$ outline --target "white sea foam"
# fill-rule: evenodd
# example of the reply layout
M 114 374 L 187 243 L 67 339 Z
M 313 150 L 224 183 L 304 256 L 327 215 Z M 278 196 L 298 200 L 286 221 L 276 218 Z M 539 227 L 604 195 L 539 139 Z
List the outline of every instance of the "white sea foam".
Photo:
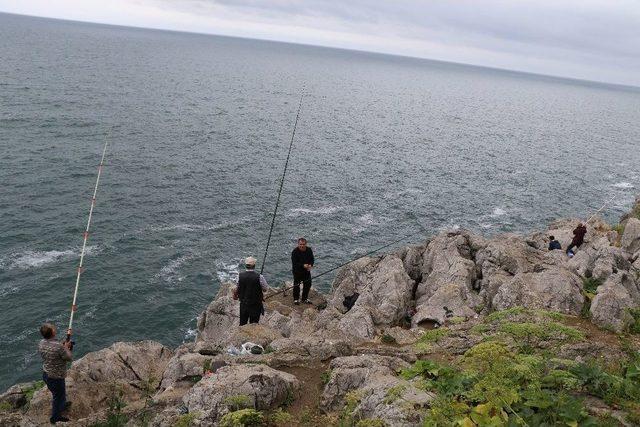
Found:
M 160 272 L 155 276 L 165 282 L 170 283 L 177 281 L 180 282 L 185 278 L 177 275 L 178 271 L 185 262 L 191 259 L 194 256 L 190 254 L 188 255 L 184 255 L 172 260 L 166 265 L 162 267 Z
M 80 253 L 80 247 L 78 249 L 42 251 L 34 251 L 30 250 L 10 255 L 7 259 L 2 261 L 2 267 L 8 266 L 8 269 L 18 268 L 21 269 L 37 268 L 52 263 L 71 258 L 75 256 L 79 257 Z M 99 252 L 99 246 L 87 246 L 86 251 L 86 255 L 94 255 Z
M 228 262 L 216 262 L 217 272 L 217 276 L 220 282 L 220 283 L 237 282 L 239 273 L 238 268 L 241 261 L 240 259 L 236 259 Z
M 185 333 L 183 340 L 185 341 L 190 340 L 196 337 L 197 335 L 197 330 L 195 329 L 189 328 Z
M 634 185 L 628 182 L 619 182 L 611 185 L 614 186 L 612 187 L 623 189 L 629 189 L 634 188 Z
M 500 216 L 506 215 L 507 211 L 499 207 L 496 207 L 493 211 L 491 216 L 495 217 Z
M 288 217 L 301 215 L 308 214 L 325 215 L 329 215 L 344 209 L 344 207 L 338 206 L 326 206 L 315 209 L 303 208 L 294 208 L 289 210 L 286 215 Z

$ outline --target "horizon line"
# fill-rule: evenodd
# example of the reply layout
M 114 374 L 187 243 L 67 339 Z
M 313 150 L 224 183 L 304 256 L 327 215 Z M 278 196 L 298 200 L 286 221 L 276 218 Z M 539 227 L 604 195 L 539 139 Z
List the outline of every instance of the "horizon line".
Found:
M 87 21 L 54 17 L 24 14 L 1 11 L 0 9 L 0 14 L 11 15 L 15 16 L 84 24 L 89 24 L 130 29 L 158 31 L 206 36 L 222 37 L 246 40 L 260 41 L 274 43 L 338 50 L 363 54 L 370 54 L 402 58 L 423 61 L 428 61 L 465 67 L 477 68 L 515 74 L 522 74 L 556 80 L 562 80 L 585 85 L 583 84 L 597 85 L 619 89 L 626 89 L 636 92 L 640 91 L 640 85 L 636 85 L 598 80 L 592 80 L 574 77 L 541 73 L 469 63 L 450 61 L 419 56 L 415 56 L 379 51 L 367 50 L 316 44 L 295 42 L 276 39 L 231 35 L 208 32 L 188 31 L 157 27 L 149 27 L 130 25 L 117 24 L 105 22 Z

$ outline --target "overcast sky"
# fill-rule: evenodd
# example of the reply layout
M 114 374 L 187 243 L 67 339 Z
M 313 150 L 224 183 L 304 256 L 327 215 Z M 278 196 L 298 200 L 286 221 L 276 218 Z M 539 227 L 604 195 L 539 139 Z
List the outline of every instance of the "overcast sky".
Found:
M 247 37 L 338 47 L 420 57 L 592 80 L 640 86 L 640 0 L 335 0 L 39 0 L 0 0 L 0 11 L 76 20 Z

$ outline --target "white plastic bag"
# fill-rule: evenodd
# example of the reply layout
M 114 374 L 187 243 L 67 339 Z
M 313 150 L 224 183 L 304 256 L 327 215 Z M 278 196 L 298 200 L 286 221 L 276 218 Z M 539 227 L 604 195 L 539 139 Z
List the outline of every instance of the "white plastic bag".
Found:
M 240 354 L 261 354 L 264 352 L 264 348 L 261 346 L 257 344 L 251 342 L 247 342 L 243 344 L 242 343 Z

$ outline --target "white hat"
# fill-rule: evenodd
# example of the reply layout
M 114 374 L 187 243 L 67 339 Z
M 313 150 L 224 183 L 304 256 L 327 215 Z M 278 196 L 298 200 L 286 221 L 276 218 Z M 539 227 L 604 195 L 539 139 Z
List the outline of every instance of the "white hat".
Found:
M 253 257 L 250 256 L 245 259 L 245 265 L 250 266 L 255 266 L 257 261 L 254 257 Z

